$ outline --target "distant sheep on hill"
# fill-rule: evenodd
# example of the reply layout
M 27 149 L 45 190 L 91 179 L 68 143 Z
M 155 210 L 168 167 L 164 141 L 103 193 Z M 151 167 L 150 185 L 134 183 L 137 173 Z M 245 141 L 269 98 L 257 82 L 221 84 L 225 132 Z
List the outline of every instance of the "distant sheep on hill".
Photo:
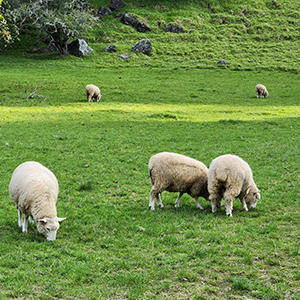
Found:
M 262 97 L 268 97 L 269 94 L 265 86 L 261 84 L 257 84 L 256 87 L 256 92 L 257 98 Z
M 163 152 L 155 155 L 150 158 L 148 166 L 152 186 L 150 194 L 149 206 L 151 210 L 155 210 L 155 198 L 159 207 L 164 208 L 160 196 L 163 191 L 176 192 L 180 192 L 175 203 L 175 207 L 179 207 L 180 199 L 185 192 L 195 198 L 198 209 L 203 209 L 198 200 L 198 197 L 203 197 L 208 200 L 207 179 L 208 169 L 203 163 L 192 158 L 179 154 L 167 152 Z
M 96 86 L 92 84 L 90 84 L 85 87 L 86 91 L 87 100 L 88 102 L 92 102 L 92 98 L 96 99 L 97 101 L 98 102 L 99 102 L 101 98 L 101 94 L 100 89 Z

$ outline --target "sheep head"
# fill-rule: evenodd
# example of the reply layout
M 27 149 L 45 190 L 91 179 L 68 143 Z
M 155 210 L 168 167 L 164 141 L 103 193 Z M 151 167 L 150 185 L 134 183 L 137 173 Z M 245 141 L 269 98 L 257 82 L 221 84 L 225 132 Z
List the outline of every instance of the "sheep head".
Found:
M 255 208 L 257 204 L 257 201 L 261 198 L 260 193 L 260 192 L 257 188 L 255 184 L 253 184 L 249 186 L 244 197 L 244 199 L 247 204 L 249 208 Z
M 56 217 L 45 217 L 41 219 L 37 220 L 37 227 L 38 231 L 46 237 L 47 241 L 53 241 L 56 239 L 56 235 L 57 231 L 59 228 L 59 222 L 61 222 L 67 218 L 61 218 L 54 216 Z

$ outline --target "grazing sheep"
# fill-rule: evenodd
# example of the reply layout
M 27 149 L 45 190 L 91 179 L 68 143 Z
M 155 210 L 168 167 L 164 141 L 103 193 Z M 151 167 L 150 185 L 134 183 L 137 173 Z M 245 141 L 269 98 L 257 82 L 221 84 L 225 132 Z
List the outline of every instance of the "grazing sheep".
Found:
M 203 209 L 198 200 L 198 197 L 203 197 L 208 200 L 207 181 L 208 168 L 202 163 L 192 158 L 179 154 L 166 152 L 162 152 L 155 155 L 150 158 L 148 166 L 152 186 L 150 194 L 149 207 L 151 210 L 155 210 L 155 200 L 156 198 L 158 207 L 164 208 L 159 194 L 165 190 L 171 192 L 180 192 L 175 203 L 175 207 L 179 207 L 180 199 L 185 192 L 195 198 L 198 209 Z
M 233 199 L 238 197 L 242 204 L 244 210 L 248 211 L 247 204 L 251 208 L 256 208 L 257 200 L 260 199 L 260 194 L 254 182 L 251 169 L 246 162 L 236 155 L 227 154 L 218 157 L 213 160 L 209 168 L 208 175 L 208 185 L 209 199 L 211 203 L 213 214 L 220 207 L 222 196 L 225 200 L 226 216 L 232 216 Z
M 100 89 L 96 86 L 92 84 L 90 84 L 85 87 L 86 91 L 87 98 L 88 102 L 92 102 L 92 98 L 97 99 L 97 102 L 99 102 L 101 98 L 101 94 Z
M 257 98 L 264 96 L 262 97 L 268 97 L 269 94 L 265 86 L 261 84 L 257 84 L 256 86 L 256 90 Z
M 9 191 L 11 199 L 15 201 L 16 207 L 18 211 L 18 223 L 19 227 L 22 227 L 22 232 L 26 233 L 28 228 L 28 219 L 30 218 L 34 220 L 37 226 L 38 231 L 44 235 L 45 235 L 48 241 L 52 241 L 56 239 L 56 234 L 59 227 L 59 222 L 60 222 L 67 218 L 57 218 L 56 204 L 59 188 L 57 180 L 54 174 L 48 169 L 39 163 L 32 161 L 25 162 L 18 166 L 14 171 L 9 186 Z

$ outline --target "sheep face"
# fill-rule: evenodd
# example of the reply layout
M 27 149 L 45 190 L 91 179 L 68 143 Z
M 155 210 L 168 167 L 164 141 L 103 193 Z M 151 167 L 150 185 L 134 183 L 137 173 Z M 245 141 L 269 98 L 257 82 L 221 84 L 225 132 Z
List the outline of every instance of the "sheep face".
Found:
M 260 193 L 256 186 L 253 186 L 249 187 L 244 198 L 245 201 L 250 209 L 253 208 L 255 208 L 257 204 L 257 201 L 261 198 Z
M 59 217 L 47 218 L 47 217 L 37 221 L 37 227 L 38 231 L 46 237 L 47 241 L 53 241 L 56 239 L 56 235 L 57 231 L 59 228 L 59 222 L 60 222 L 66 219 L 67 218 L 57 218 Z

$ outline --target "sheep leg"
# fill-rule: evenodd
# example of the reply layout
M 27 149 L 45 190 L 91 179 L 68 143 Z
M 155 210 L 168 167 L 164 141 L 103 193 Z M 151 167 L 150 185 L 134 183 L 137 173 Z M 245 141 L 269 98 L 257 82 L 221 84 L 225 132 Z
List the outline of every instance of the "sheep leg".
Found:
M 158 196 L 159 192 L 153 187 L 152 186 L 150 194 L 149 207 L 151 210 L 155 210 L 155 199 L 157 199 L 157 203 L 159 203 L 159 199 Z
M 18 226 L 21 227 L 22 227 L 23 223 L 22 217 L 22 213 L 18 208 Z
M 196 205 L 198 209 L 203 210 L 205 209 L 200 205 L 198 198 L 199 197 L 195 197 Z
M 178 208 L 179 206 L 180 200 L 182 196 L 184 193 L 180 192 L 175 202 L 175 208 Z
M 164 206 L 162 202 L 160 194 L 158 194 L 156 200 L 157 198 L 157 204 L 159 208 L 164 208 Z
M 88 102 L 92 102 L 92 95 L 87 93 L 87 98 Z
M 241 201 L 243 208 L 245 211 L 248 211 L 248 208 L 246 203 L 244 199 L 239 200 Z
M 222 198 L 219 196 L 217 199 L 217 203 L 216 204 L 218 210 L 221 206 L 221 202 Z
M 24 220 L 22 226 L 22 231 L 23 233 L 27 233 L 28 231 L 28 216 L 26 215 L 24 215 Z
M 100 100 L 100 95 L 99 96 L 98 94 L 96 99 L 98 103 Z
M 234 198 L 230 192 L 226 192 L 224 193 L 225 205 L 226 215 L 232 217 L 233 202 Z
M 211 201 L 212 213 L 215 213 L 216 212 L 218 207 L 217 202 L 218 204 L 218 198 L 219 196 L 217 194 L 213 193 L 212 192 L 209 196 L 209 200 Z

